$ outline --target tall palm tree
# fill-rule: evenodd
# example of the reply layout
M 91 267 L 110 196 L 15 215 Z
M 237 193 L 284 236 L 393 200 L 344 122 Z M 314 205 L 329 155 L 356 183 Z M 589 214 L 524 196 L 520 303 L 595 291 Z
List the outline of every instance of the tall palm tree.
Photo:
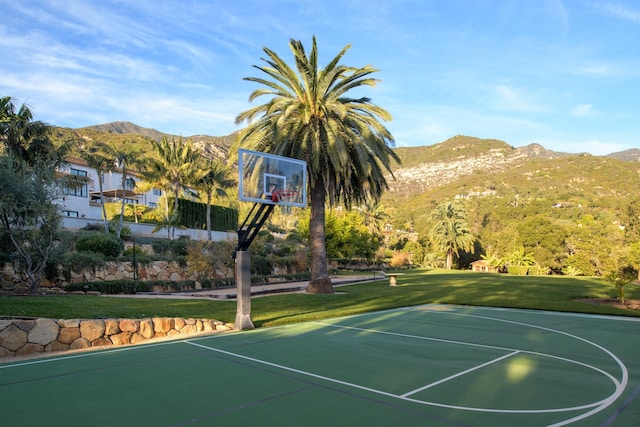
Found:
M 362 216 L 364 225 L 366 226 L 370 234 L 376 237 L 381 236 L 384 229 L 385 223 L 388 220 L 389 216 L 385 211 L 383 206 L 378 203 L 375 203 L 368 199 L 365 203 L 360 206 L 356 207 Z
M 311 52 L 307 54 L 301 42 L 291 39 L 289 46 L 294 58 L 295 69 L 291 67 L 273 51 L 267 48 L 263 49 L 268 58 L 263 60 L 267 65 L 254 67 L 266 74 L 267 78 L 249 77 L 244 79 L 265 86 L 250 93 L 250 102 L 262 96 L 270 97 L 267 102 L 239 114 L 236 119 L 237 125 L 247 121 L 247 127 L 240 132 L 236 140 L 237 145 L 259 151 L 305 160 L 309 179 L 310 221 L 311 277 L 307 291 L 313 293 L 333 293 L 333 287 L 328 274 L 328 263 L 325 242 L 325 204 L 343 203 L 347 209 L 368 199 L 378 200 L 384 190 L 389 188 L 384 174 L 391 171 L 391 160 L 401 162 L 392 149 L 394 142 L 392 135 L 381 122 L 391 120 L 391 115 L 366 97 L 354 98 L 347 96 L 347 92 L 367 86 L 375 86 L 378 80 L 369 76 L 378 70 L 369 65 L 359 68 L 338 64 L 351 45 L 346 46 L 323 69 L 319 68 L 316 40 L 313 36 Z
M 452 269 L 453 255 L 459 256 L 459 250 L 473 251 L 475 238 L 472 234 L 468 225 L 464 209 L 458 205 L 450 202 L 444 202 L 437 206 L 432 213 L 432 218 L 435 222 L 431 232 L 431 237 L 436 248 L 446 253 L 446 269 Z
M 111 171 L 115 168 L 114 162 L 108 157 L 98 151 L 95 148 L 82 150 L 81 157 L 87 162 L 88 166 L 96 170 L 98 181 L 100 199 L 102 207 L 102 214 L 105 233 L 109 232 L 108 222 L 105 203 L 104 202 L 104 191 L 103 184 L 104 174 Z
M 156 182 L 169 194 L 173 196 L 174 200 L 172 214 L 172 218 L 169 218 L 169 210 L 167 205 L 167 218 L 168 224 L 175 224 L 179 216 L 178 207 L 178 199 L 185 190 L 199 179 L 201 174 L 197 170 L 196 165 L 200 155 L 194 148 L 191 140 L 183 141 L 182 138 L 177 139 L 163 137 L 161 141 L 152 141 L 152 145 L 156 154 L 147 160 L 144 174 L 148 179 Z M 176 227 L 172 227 L 172 237 L 174 237 Z
M 214 194 L 223 197 L 227 196 L 226 190 L 235 185 L 235 180 L 232 179 L 230 170 L 222 162 L 209 158 L 201 157 L 199 163 L 199 168 L 205 173 L 195 182 L 194 187 L 205 194 L 206 198 L 207 210 L 206 214 L 207 220 L 207 226 L 208 240 L 212 240 L 211 225 L 211 202 Z
M 116 236 L 120 239 L 123 224 L 125 205 L 125 198 L 126 190 L 131 186 L 131 181 L 129 178 L 129 173 L 141 164 L 141 152 L 134 144 L 135 141 L 124 141 L 121 146 L 111 143 L 97 142 L 95 145 L 101 155 L 105 157 L 115 168 L 119 169 L 122 175 L 121 182 L 121 206 L 118 224 L 116 231 Z

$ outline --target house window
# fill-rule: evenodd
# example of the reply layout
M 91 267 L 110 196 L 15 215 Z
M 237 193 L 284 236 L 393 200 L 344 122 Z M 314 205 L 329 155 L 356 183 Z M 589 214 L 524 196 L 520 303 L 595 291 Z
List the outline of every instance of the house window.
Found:
M 157 206 L 157 204 L 153 202 L 150 202 L 148 203 L 149 207 L 154 208 L 158 207 Z
M 82 183 L 83 179 L 79 179 L 77 185 L 73 185 L 67 186 L 63 188 L 63 194 L 66 195 L 71 196 L 88 197 L 88 187 L 86 183 Z M 80 177 L 87 178 L 87 171 L 70 168 L 70 175 Z
M 80 216 L 79 215 L 78 211 L 63 210 L 62 212 L 63 216 L 72 217 L 76 218 Z
M 153 188 L 152 190 L 152 194 L 156 196 L 160 196 L 162 195 L 162 191 L 161 189 Z
M 137 204 L 137 200 L 128 198 L 125 198 L 124 201 L 127 204 L 135 204 L 133 205 Z

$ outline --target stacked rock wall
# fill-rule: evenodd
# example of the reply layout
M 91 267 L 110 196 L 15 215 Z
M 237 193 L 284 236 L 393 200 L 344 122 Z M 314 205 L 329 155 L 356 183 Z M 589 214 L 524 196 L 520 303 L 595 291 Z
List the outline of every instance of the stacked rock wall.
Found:
M 202 333 L 230 330 L 234 328 L 233 324 L 207 319 L 164 318 L 130 319 L 96 319 L 92 320 L 39 318 L 35 319 L 0 319 L 0 361 L 17 356 L 30 356 L 39 354 L 60 352 L 107 346 L 115 346 L 142 343 L 148 340 L 169 337 L 174 338 Z
M 107 262 L 104 267 L 95 270 L 87 269 L 78 272 L 70 271 L 70 280 L 63 279 L 63 274 L 59 274 L 59 279 L 54 282 L 44 279 L 40 286 L 43 291 L 52 288 L 63 288 L 71 283 L 80 283 L 98 281 L 107 281 L 127 279 L 133 280 L 135 276 L 133 264 L 129 262 Z M 188 268 L 175 261 L 155 261 L 147 264 L 138 266 L 137 277 L 140 281 L 171 281 L 198 280 L 197 275 Z M 23 273 L 17 270 L 10 262 L 0 268 L 0 283 L 3 290 L 19 290 L 27 287 L 27 280 Z M 215 277 L 233 277 L 233 267 L 227 267 L 215 271 Z

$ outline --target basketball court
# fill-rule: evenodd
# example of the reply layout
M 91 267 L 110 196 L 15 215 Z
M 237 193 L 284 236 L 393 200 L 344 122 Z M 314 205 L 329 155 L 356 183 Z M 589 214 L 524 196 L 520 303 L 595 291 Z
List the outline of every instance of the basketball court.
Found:
M 306 208 L 306 165 L 303 161 L 239 149 L 239 200 L 253 203 L 253 209 L 238 231 L 236 254 L 237 311 L 236 327 L 242 331 L 178 340 L 0 364 L 0 403 L 2 424 L 13 427 L 50 425 L 79 426 L 294 426 L 400 426 L 409 425 L 480 427 L 511 426 L 640 426 L 640 320 L 631 318 L 431 304 L 272 328 L 253 329 L 251 317 L 250 259 L 248 248 L 276 205 Z
M 295 425 L 316 426 L 337 425 L 522 426 L 640 426 L 640 324 L 638 319 L 521 310 L 435 305 L 413 307 L 279 327 L 261 329 L 4 364 L 0 365 L 0 384 L 3 425 L 20 426 L 52 425 L 79 426 Z

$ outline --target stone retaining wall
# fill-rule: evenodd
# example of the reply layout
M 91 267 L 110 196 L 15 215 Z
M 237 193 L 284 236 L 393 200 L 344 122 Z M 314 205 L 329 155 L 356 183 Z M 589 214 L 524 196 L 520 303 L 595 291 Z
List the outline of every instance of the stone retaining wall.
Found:
M 96 319 L 92 320 L 39 318 L 35 319 L 0 318 L 0 362 L 18 356 L 31 356 L 39 354 L 60 352 L 106 346 L 116 346 L 141 343 L 148 340 L 167 337 L 178 337 L 210 332 L 232 330 L 235 325 L 214 320 L 202 319 L 164 318 L 130 319 Z
M 108 261 L 104 267 L 94 270 L 88 269 L 77 272 L 71 271 L 69 281 L 65 280 L 61 272 L 57 281 L 43 280 L 40 286 L 41 291 L 45 292 L 50 289 L 63 288 L 72 283 L 81 283 L 97 281 L 109 281 L 127 279 L 133 280 L 135 276 L 132 262 L 116 262 Z M 179 281 L 190 280 L 197 281 L 197 275 L 188 268 L 175 261 L 156 261 L 143 265 L 138 265 L 137 278 L 141 281 Z M 27 280 L 24 274 L 14 267 L 10 262 L 0 267 L 0 284 L 2 289 L 20 291 L 28 288 Z M 233 266 L 217 269 L 214 273 L 214 277 L 233 277 Z

